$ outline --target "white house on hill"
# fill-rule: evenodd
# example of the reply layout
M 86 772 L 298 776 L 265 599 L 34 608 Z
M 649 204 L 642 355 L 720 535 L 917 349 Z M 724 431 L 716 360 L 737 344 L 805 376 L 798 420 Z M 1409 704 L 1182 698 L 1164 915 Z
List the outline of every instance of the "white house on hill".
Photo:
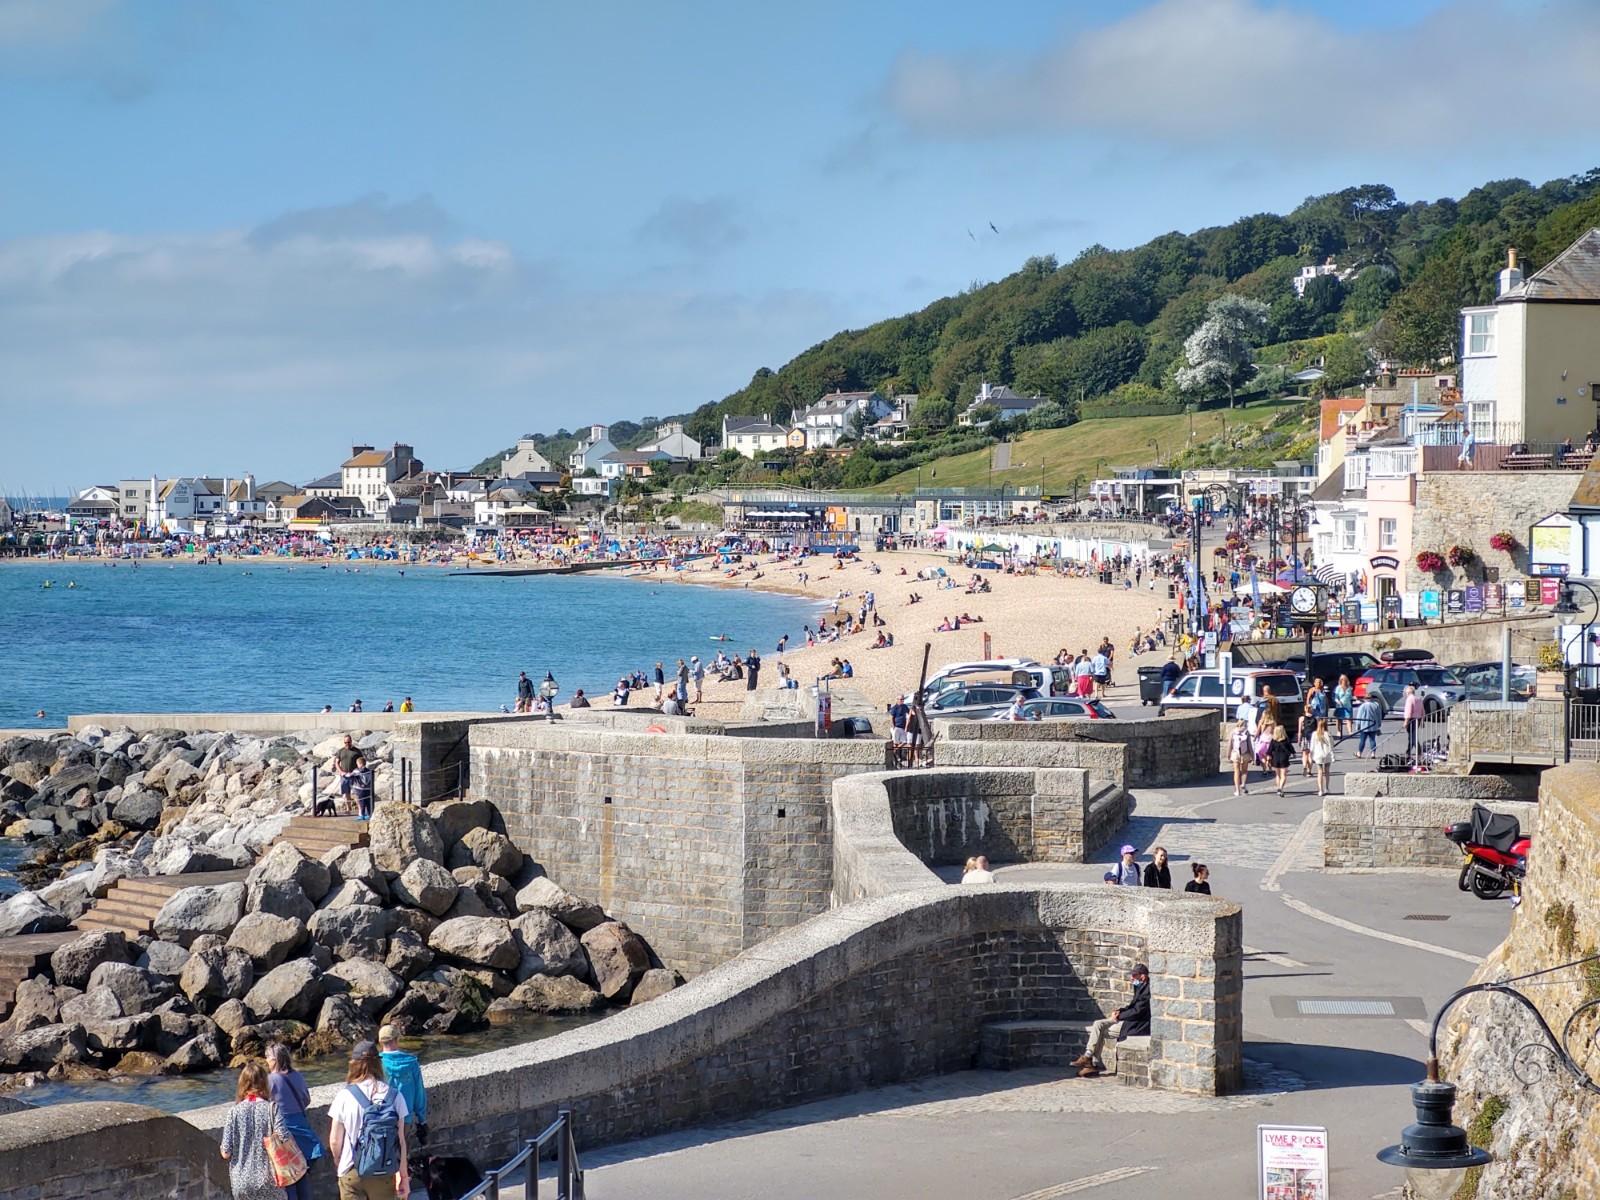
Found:
M 789 429 L 771 422 L 770 413 L 757 416 L 723 416 L 722 443 L 724 450 L 734 450 L 746 457 L 753 457 L 785 448 L 788 443 Z
M 609 438 L 609 426 L 594 423 L 569 456 L 569 467 L 572 475 L 577 476 L 586 471 L 599 471 L 606 456 L 615 452 L 616 448 Z
M 990 406 L 998 410 L 998 419 L 1009 420 L 1028 413 L 1044 401 L 1041 396 L 1023 397 L 1006 385 L 996 386 L 983 382 L 973 400 L 958 418 L 958 424 L 968 426 L 980 423 L 974 415 L 981 407 Z
M 855 420 L 860 414 L 869 426 L 887 412 L 889 406 L 876 391 L 846 393 L 837 391 L 794 413 L 794 428 L 803 432 L 806 448 L 833 447 L 847 434 L 853 432 Z

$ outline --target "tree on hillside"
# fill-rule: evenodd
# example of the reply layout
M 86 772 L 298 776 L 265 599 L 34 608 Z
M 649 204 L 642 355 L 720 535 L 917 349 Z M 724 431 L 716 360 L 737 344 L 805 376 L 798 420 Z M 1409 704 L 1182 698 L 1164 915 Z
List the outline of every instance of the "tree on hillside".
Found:
M 1047 400 L 1033 408 L 1026 416 L 1026 427 L 1031 430 L 1044 430 L 1064 427 L 1072 423 L 1072 412 L 1068 407 L 1053 400 Z
M 1185 342 L 1184 351 L 1188 365 L 1177 372 L 1176 381 L 1181 390 L 1204 393 L 1224 392 L 1232 409 L 1237 389 L 1252 374 L 1251 355 L 1267 329 L 1268 306 L 1262 302 L 1232 295 L 1225 295 L 1210 303 L 1205 320 Z
M 1348 335 L 1336 335 L 1327 339 L 1323 351 L 1324 391 L 1330 395 L 1361 382 L 1369 367 L 1366 351 L 1359 339 Z
M 912 408 L 908 424 L 914 429 L 923 430 L 942 430 L 953 424 L 956 418 L 956 406 L 952 401 L 942 396 L 929 395 L 920 397 Z

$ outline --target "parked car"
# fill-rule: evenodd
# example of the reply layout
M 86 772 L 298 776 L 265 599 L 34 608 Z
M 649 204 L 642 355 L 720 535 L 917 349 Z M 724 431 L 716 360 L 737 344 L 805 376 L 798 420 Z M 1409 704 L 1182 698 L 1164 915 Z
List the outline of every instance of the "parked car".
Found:
M 1099 700 L 1056 697 L 1025 701 L 1022 708 L 1022 719 L 1029 721 L 1078 720 L 1091 719 L 1114 719 L 1115 714 Z M 990 719 L 1000 721 L 1011 719 L 1009 709 Z
M 1292 733 L 1300 715 L 1304 698 L 1299 678 L 1293 671 L 1281 668 L 1246 669 L 1232 670 L 1225 694 L 1221 672 L 1213 669 L 1192 671 L 1181 678 L 1170 693 L 1162 698 L 1159 711 L 1162 715 L 1199 709 L 1224 709 L 1224 720 L 1230 718 L 1243 700 L 1260 701 L 1269 693 L 1278 700 L 1282 718 Z
M 1307 685 L 1312 677 L 1321 679 L 1330 693 L 1342 675 L 1354 682 L 1359 676 L 1380 665 L 1377 659 L 1367 652 L 1336 652 L 1314 653 L 1311 659 L 1311 667 L 1308 675 L 1304 654 L 1294 655 L 1274 664 L 1285 669 L 1293 670 Z
M 1002 659 L 998 660 L 967 662 L 947 665 L 930 678 L 925 687 L 925 696 L 934 696 L 954 687 L 981 684 L 1036 688 L 1046 695 L 1071 693 L 1073 681 L 1070 668 L 1047 665 L 1028 659 Z
M 1436 665 L 1378 667 L 1362 675 L 1354 684 L 1355 695 L 1362 699 L 1375 691 L 1383 702 L 1386 712 L 1401 703 L 1406 685 L 1415 686 L 1423 701 L 1425 711 L 1431 713 L 1447 708 L 1467 697 L 1464 683 L 1448 670 Z
M 1502 683 L 1503 665 L 1499 660 L 1454 665 L 1448 669 L 1463 683 L 1467 700 L 1500 700 L 1502 696 Z M 1512 664 L 1509 694 L 1511 701 L 1523 701 L 1533 698 L 1536 688 L 1536 669 L 1530 666 Z
M 1014 697 L 1020 693 L 1026 701 L 1043 698 L 1037 688 L 1022 688 L 984 684 L 971 686 L 958 686 L 947 689 L 926 703 L 926 713 L 931 718 L 951 718 L 984 719 L 1004 713 L 1010 706 Z

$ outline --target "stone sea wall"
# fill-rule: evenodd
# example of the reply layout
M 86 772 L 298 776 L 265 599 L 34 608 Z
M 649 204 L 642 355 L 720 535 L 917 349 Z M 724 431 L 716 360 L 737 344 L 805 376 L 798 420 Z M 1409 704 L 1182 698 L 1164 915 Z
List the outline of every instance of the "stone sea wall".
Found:
M 1541 812 L 1536 796 L 1537 776 L 1456 775 L 1440 774 L 1417 775 L 1368 773 L 1345 775 L 1345 795 L 1326 797 L 1323 802 L 1324 866 L 1335 868 L 1460 868 L 1462 851 L 1442 834 L 1446 826 L 1469 819 L 1475 802 L 1517 818 L 1525 834 L 1536 834 Z
M 1040 722 L 942 722 L 943 731 L 952 741 L 1033 742 L 1059 741 L 1126 745 L 1128 753 L 1126 787 L 1167 786 L 1203 780 L 1217 773 L 1220 713 L 1204 712 L 1190 715 L 1147 716 L 1120 716 L 1115 721 L 1083 720 Z M 1137 714 L 1131 703 L 1118 706 Z
M 7 1200 L 138 1200 L 146 1197 L 176 1200 L 224 1200 L 232 1195 L 227 1168 L 217 1151 L 216 1140 L 185 1121 L 136 1104 L 96 1103 L 22 1111 L 0 1117 L 0 1163 L 5 1164 L 0 1193 Z
M 882 741 L 751 738 L 713 734 L 658 734 L 587 728 L 581 722 L 498 722 L 441 730 L 418 723 L 396 734 L 397 753 L 431 769 L 451 745 L 467 756 L 471 792 L 495 803 L 513 840 L 567 886 L 627 915 L 630 923 L 670 962 L 689 973 L 700 972 L 827 908 L 832 888 L 831 788 L 836 779 L 884 768 Z M 948 741 L 936 747 L 940 765 L 968 767 L 1010 766 L 1081 768 L 1096 780 L 1123 786 L 1129 750 L 1123 745 L 1057 741 L 1034 743 Z M 1108 819 L 1086 836 L 1111 836 Z
M 1497 1157 L 1461 1195 L 1469 1200 L 1526 1200 L 1532 1196 L 1563 1200 L 1600 1195 L 1600 1106 L 1563 1069 L 1538 1052 L 1522 1053 L 1529 1044 L 1543 1044 L 1531 1018 L 1513 1003 L 1489 994 L 1465 1000 L 1449 1017 L 1442 1043 L 1442 1077 L 1459 1085 L 1456 1121 Z M 1600 764 L 1555 767 L 1541 776 L 1539 829 L 1523 894 L 1506 939 L 1473 976 L 1475 982 L 1509 978 L 1596 954 L 1600 935 Z M 1600 997 L 1600 970 L 1593 965 L 1548 976 L 1525 991 L 1557 1032 L 1579 1006 Z M 1600 1051 L 1594 1009 L 1578 1022 L 1568 1049 L 1591 1077 L 1600 1077 Z

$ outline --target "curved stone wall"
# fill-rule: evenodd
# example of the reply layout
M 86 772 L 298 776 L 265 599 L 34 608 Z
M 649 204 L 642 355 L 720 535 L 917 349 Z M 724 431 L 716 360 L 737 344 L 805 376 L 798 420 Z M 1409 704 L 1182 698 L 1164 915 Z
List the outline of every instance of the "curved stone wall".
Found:
M 127 1200 L 131 1197 L 169 1197 L 173 1200 L 224 1200 L 232 1194 L 226 1165 L 218 1153 L 216 1142 L 183 1119 L 141 1105 L 105 1102 L 29 1108 L 0 1115 L 0 1196 L 28 1200 Z
M 1142 715 L 1131 701 L 1119 704 L 1119 710 L 1135 714 L 1111 720 L 1077 720 L 1040 722 L 958 721 L 939 722 L 941 729 L 952 742 L 1050 743 L 1057 742 L 1124 745 L 1127 749 L 1127 770 L 1124 786 L 1166 786 L 1203 780 L 1219 773 L 1220 713 L 1214 712 L 1162 716 Z
M 1226 901 L 1084 885 L 959 887 L 938 885 L 845 906 L 783 933 L 651 1003 L 553 1038 L 423 1068 L 429 1097 L 431 1151 L 466 1154 L 482 1164 L 507 1156 L 565 1106 L 575 1111 L 580 1142 L 590 1145 L 628 1139 L 974 1065 L 983 1024 L 1018 1019 L 1090 1019 L 1126 1000 L 1128 969 L 1145 960 L 1152 970 L 1151 1085 L 1208 1095 L 1239 1085 L 1240 910 Z M 185 1115 L 201 1129 L 217 1132 L 227 1110 L 219 1106 Z M 314 1090 L 312 1121 L 322 1123 L 334 1086 Z

